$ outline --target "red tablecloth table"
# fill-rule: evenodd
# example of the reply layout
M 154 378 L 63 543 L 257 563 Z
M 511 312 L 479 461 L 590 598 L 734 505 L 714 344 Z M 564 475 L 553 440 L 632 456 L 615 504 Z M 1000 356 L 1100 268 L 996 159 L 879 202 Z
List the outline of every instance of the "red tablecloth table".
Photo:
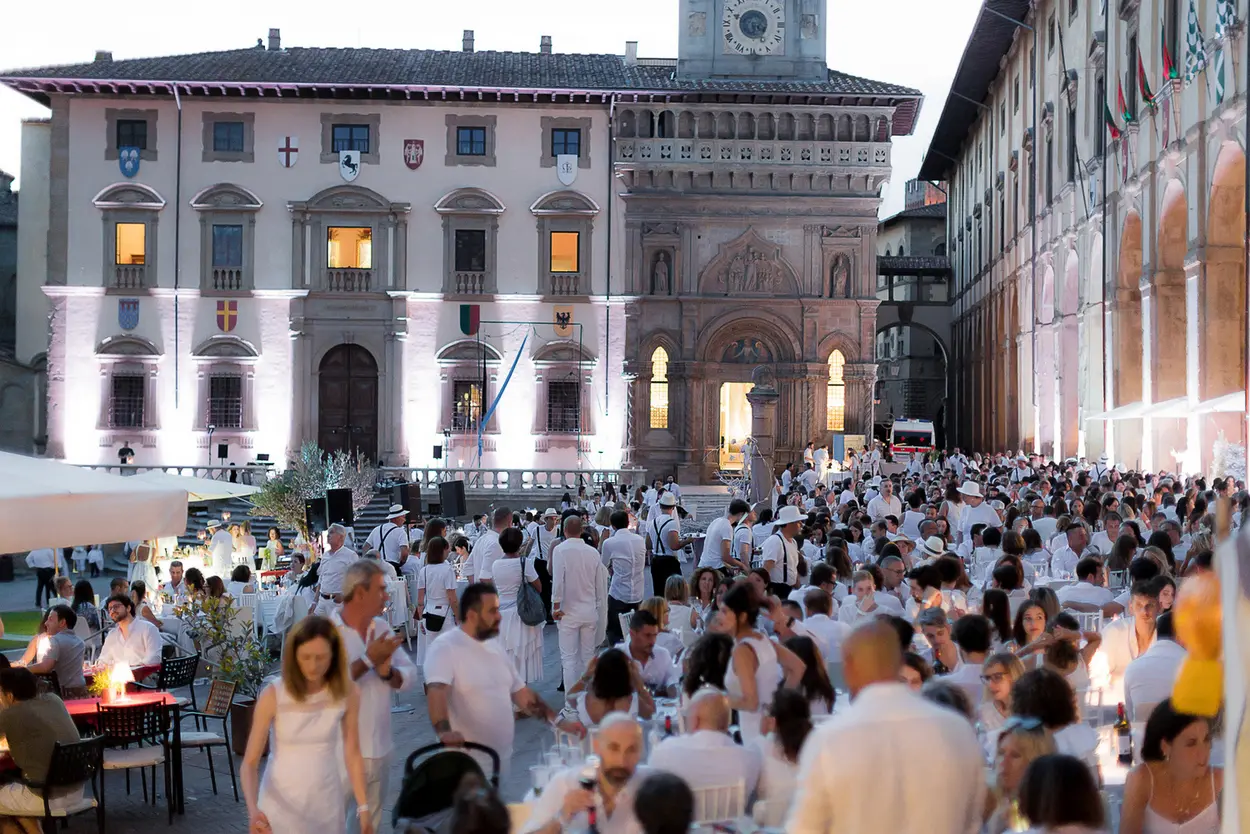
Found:
M 140 682 L 145 680 L 158 672 L 160 668 L 159 664 L 157 665 L 144 665 L 131 667 L 132 676 L 135 682 Z M 85 687 L 90 688 L 94 678 L 97 673 L 84 672 Z

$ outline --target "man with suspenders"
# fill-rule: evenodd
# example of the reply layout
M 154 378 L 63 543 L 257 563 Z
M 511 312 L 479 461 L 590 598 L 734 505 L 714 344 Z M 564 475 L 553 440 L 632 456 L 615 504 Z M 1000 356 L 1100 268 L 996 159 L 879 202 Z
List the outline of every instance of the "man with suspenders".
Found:
M 389 509 L 387 521 L 372 530 L 366 540 L 366 550 L 377 550 L 381 555 L 382 560 L 392 564 L 398 576 L 402 576 L 401 567 L 410 556 L 408 534 L 404 526 L 408 512 L 401 504 L 392 504 Z
M 790 593 L 801 584 L 798 573 L 799 555 L 799 545 L 795 538 L 802 526 L 804 516 L 797 506 L 788 505 L 781 508 L 773 522 L 773 533 L 762 543 L 762 556 L 763 566 L 770 574 L 771 592 L 783 600 L 787 599 Z
M 549 555 L 560 534 L 556 527 L 560 514 L 553 508 L 547 508 L 542 517 L 543 524 L 536 524 L 533 529 L 534 543 L 530 554 L 534 560 L 535 569 L 540 579 L 541 593 L 548 618 L 548 624 L 555 622 L 551 617 L 552 578 L 550 570 Z
M 651 508 L 646 524 L 647 553 L 653 582 L 653 595 L 663 596 L 665 582 L 669 576 L 683 574 L 678 555 L 694 538 L 681 538 L 680 524 L 677 514 L 677 499 L 671 492 L 664 492 L 660 497 L 657 505 Z

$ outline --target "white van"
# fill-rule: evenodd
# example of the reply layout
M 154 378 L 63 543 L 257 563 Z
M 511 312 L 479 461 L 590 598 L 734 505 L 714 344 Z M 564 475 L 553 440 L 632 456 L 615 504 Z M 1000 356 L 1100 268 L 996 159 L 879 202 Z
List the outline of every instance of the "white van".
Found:
M 894 463 L 909 463 L 913 455 L 927 456 L 935 450 L 935 433 L 933 421 L 927 420 L 899 419 L 892 424 L 890 447 Z

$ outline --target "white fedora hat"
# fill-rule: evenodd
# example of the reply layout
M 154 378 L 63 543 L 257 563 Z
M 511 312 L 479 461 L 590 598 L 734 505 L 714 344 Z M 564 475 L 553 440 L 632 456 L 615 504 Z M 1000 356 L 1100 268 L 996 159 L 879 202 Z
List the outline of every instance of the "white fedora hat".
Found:
M 964 481 L 958 490 L 961 495 L 972 497 L 983 497 L 980 486 L 977 482 L 971 481 Z
M 547 508 L 544 512 L 542 518 L 554 517 L 558 517 L 559 513 L 553 508 Z
M 805 520 L 805 516 L 795 505 L 786 505 L 778 513 L 773 522 L 773 526 L 783 526 L 788 524 L 801 522 Z
M 925 540 L 921 550 L 927 556 L 936 558 L 942 556 L 946 551 L 945 543 L 943 539 L 938 536 L 930 536 Z
M 396 503 L 391 505 L 389 508 L 387 517 L 390 518 L 403 515 L 407 515 L 408 511 L 400 504 Z
M 222 522 L 218 520 L 214 519 L 207 522 L 206 527 L 209 530 L 217 528 L 221 526 Z
M 663 507 L 674 507 L 678 505 L 677 497 L 672 492 L 665 492 L 659 499 L 659 505 Z

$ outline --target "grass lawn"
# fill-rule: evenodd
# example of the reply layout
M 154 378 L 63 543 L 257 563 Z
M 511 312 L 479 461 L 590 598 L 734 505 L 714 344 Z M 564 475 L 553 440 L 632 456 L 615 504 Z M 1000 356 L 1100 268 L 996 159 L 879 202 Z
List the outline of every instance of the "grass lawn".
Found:
M 3 622 L 5 634 L 12 634 L 33 635 L 37 633 L 42 616 L 41 612 L 30 610 L 0 612 L 0 618 Z
M 24 651 L 28 645 L 27 641 L 17 641 L 4 639 L 0 639 L 0 652 L 4 652 L 14 650 L 20 650 Z

